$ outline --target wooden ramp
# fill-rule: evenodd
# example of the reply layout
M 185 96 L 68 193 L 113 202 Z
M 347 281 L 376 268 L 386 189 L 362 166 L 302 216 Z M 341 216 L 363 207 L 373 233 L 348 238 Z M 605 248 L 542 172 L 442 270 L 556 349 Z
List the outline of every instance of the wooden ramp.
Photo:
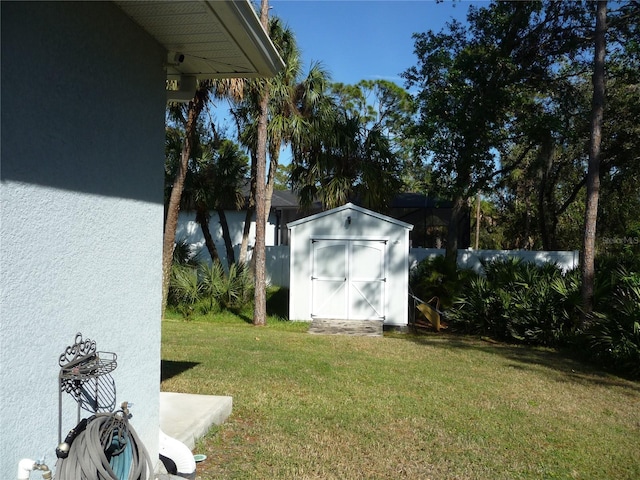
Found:
M 308 331 L 312 334 L 337 335 L 377 336 L 383 336 L 383 320 L 351 320 L 329 319 L 314 319 Z

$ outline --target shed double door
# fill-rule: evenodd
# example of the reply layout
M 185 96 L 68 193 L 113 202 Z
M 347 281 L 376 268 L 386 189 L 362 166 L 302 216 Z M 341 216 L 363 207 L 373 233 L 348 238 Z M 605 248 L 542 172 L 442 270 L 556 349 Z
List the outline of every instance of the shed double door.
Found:
M 322 240 L 312 239 L 311 318 L 355 320 L 384 320 L 386 272 L 386 240 Z

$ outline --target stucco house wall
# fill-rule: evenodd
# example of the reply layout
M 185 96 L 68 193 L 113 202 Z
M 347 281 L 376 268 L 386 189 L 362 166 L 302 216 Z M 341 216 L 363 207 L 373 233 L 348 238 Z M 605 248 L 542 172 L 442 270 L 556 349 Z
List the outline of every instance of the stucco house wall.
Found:
M 42 458 L 53 468 L 58 437 L 58 358 L 79 332 L 97 342 L 98 349 L 118 354 L 118 367 L 112 374 L 116 383 L 118 404 L 125 400 L 134 403 L 132 423 L 155 461 L 158 457 L 160 365 L 161 259 L 163 220 L 163 160 L 166 51 L 112 3 L 38 2 L 1 2 L 2 91 L 0 197 L 1 207 L 0 312 L 0 479 L 15 479 L 18 461 L 23 457 Z M 66 393 L 63 399 L 63 430 L 66 434 L 76 423 L 75 403 Z
M 316 309 L 321 308 L 313 297 L 313 284 L 321 276 L 328 279 L 329 286 L 320 302 L 329 301 L 328 310 L 339 319 L 347 319 L 341 304 L 345 299 L 342 284 L 343 275 L 345 284 L 353 283 L 351 292 L 346 294 L 346 302 L 352 296 L 357 296 L 362 307 L 367 307 L 369 302 L 373 305 L 383 294 L 383 309 L 376 305 L 369 311 L 358 307 L 353 319 L 363 315 L 373 319 L 378 314 L 384 316 L 384 325 L 403 326 L 407 324 L 408 263 L 410 225 L 394 219 L 349 203 L 343 206 L 304 218 L 288 224 L 290 232 L 290 319 L 311 321 Z M 336 254 L 317 259 L 314 249 L 321 241 L 333 246 L 328 251 Z M 380 258 L 384 264 L 381 282 L 367 282 L 378 275 L 374 267 L 364 264 L 371 259 L 376 263 Z M 373 252 L 371 256 L 367 253 L 358 257 L 349 245 L 357 244 L 361 253 L 366 250 Z M 375 249 L 380 249 L 380 257 L 376 256 Z M 346 316 L 351 316 L 348 306 Z M 352 264 L 345 268 L 345 262 Z

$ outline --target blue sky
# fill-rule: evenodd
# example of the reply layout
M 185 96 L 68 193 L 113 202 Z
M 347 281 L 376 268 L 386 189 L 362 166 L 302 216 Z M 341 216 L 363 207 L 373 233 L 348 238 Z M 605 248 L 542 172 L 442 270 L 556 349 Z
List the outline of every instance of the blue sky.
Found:
M 416 64 L 412 34 L 432 30 L 439 32 L 452 17 L 464 22 L 469 4 L 487 5 L 488 2 L 452 1 L 448 0 L 438 3 L 434 0 L 362 0 L 358 1 L 344 0 L 270 0 L 271 14 L 282 18 L 294 32 L 306 66 L 313 61 L 320 61 L 331 73 L 333 81 L 352 84 L 364 79 L 386 79 L 404 86 L 400 73 Z

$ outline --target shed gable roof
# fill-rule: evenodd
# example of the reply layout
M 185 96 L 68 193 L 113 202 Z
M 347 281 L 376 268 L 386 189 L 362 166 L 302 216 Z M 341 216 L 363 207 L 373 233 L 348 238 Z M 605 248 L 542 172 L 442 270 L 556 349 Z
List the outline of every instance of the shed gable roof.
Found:
M 401 221 L 393 218 L 367 209 L 356 205 L 352 203 L 346 203 L 348 204 L 329 210 L 296 220 L 287 224 L 288 229 L 292 229 L 301 224 L 307 223 L 323 217 L 336 214 L 347 210 L 356 211 L 366 215 L 370 216 L 379 220 L 387 222 L 409 230 L 413 230 L 413 225 Z

